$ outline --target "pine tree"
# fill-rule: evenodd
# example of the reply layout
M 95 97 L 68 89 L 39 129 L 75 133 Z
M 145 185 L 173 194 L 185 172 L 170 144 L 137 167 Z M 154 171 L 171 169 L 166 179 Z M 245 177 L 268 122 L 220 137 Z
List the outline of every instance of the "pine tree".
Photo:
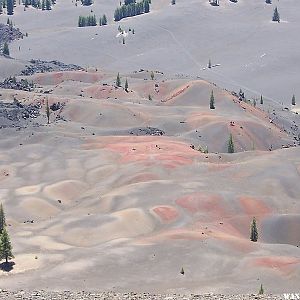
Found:
M 262 295 L 264 294 L 264 289 L 262 283 L 259 290 L 259 293 L 257 294 Z
M 232 134 L 230 134 L 228 142 L 228 153 L 233 153 L 235 152 L 234 147 L 233 137 Z
M 47 120 L 47 124 L 50 124 L 50 109 L 48 101 L 48 100 L 47 98 L 46 105 L 46 112 Z
M 152 97 L 150 93 L 148 96 L 148 100 L 151 101 L 152 101 Z
M 122 42 L 125 46 L 125 38 L 123 36 Z
M 260 99 L 260 104 L 263 105 L 264 101 L 263 100 L 263 96 L 261 94 Z
M 125 86 L 125 91 L 128 92 L 128 81 L 126 77 Z
M 46 10 L 51 10 L 51 6 L 52 4 L 51 0 L 46 0 L 45 4 Z
M 211 91 L 210 102 L 210 109 L 215 109 L 215 102 L 213 90 Z
M 292 105 L 296 105 L 296 99 L 294 94 L 292 97 Z
M 272 0 L 266 0 L 264 1 L 268 4 L 272 4 Z
M 105 14 L 102 16 L 101 22 L 102 20 L 102 25 L 107 25 L 107 18 Z
M 209 58 L 208 67 L 209 68 L 213 67 L 212 66 L 211 61 Z
M 279 8 L 275 7 L 272 19 L 272 21 L 280 23 L 280 16 L 278 10 L 278 9 Z
M 251 224 L 250 233 L 250 240 L 253 242 L 257 242 L 258 238 L 258 232 L 257 227 L 256 218 L 254 217 Z
M 154 81 L 154 78 L 155 76 L 153 71 L 152 70 L 150 76 L 152 81 L 153 79 Z
M 117 87 L 121 87 L 121 80 L 119 72 L 117 76 L 116 83 Z
M 9 43 L 5 42 L 3 48 L 3 54 L 9 56 L 10 55 L 9 46 L 8 48 L 8 44 Z
M 0 205 L 0 234 L 2 234 L 4 227 L 5 229 L 6 224 L 6 220 L 4 211 L 2 203 Z
M 257 105 L 256 100 L 257 99 L 254 99 L 253 102 L 253 106 L 256 107 L 256 103 Z
M 171 0 L 171 4 L 174 5 L 176 4 L 176 0 Z
M 7 3 L 7 14 L 9 15 L 13 15 L 14 13 L 14 0 L 8 0 L 6 1 Z
M 8 260 L 14 258 L 13 254 L 12 253 L 12 246 L 11 244 L 9 235 L 6 229 L 7 228 L 4 228 L 1 235 L 0 240 L 0 260 L 5 259 L 5 262 L 8 263 Z

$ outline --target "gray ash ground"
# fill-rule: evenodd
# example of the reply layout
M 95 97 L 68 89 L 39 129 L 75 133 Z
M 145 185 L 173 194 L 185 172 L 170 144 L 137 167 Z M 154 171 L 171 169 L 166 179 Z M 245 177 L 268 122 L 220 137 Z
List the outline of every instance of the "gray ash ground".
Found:
M 26 75 L 24 76 L 32 75 L 36 73 L 42 73 L 60 71 L 74 71 L 83 70 L 85 69 L 77 65 L 71 64 L 66 64 L 62 62 L 55 60 L 50 61 L 36 60 L 30 60 L 29 64 L 27 65 L 25 69 L 21 71 L 20 75 L 22 76 Z
M 242 295 L 234 295 L 212 294 L 206 294 L 200 295 L 192 294 L 188 295 L 170 294 L 165 294 L 133 293 L 134 292 L 127 293 L 105 292 L 78 292 L 66 291 L 60 292 L 38 291 L 34 291 L 30 292 L 26 291 L 11 292 L 3 290 L 0 293 L 0 299 L 11 300 L 15 299 L 26 300 L 55 300 L 96 300 L 94 299 L 103 300 L 230 300 L 251 300 L 264 299 L 275 300 L 284 299 L 284 295 L 258 295 L 254 294 Z
M 4 102 L 0 101 L 0 129 L 4 128 L 15 127 L 19 128 L 23 127 L 32 126 L 36 126 L 40 125 L 38 118 L 40 115 L 41 104 L 22 104 L 17 101 L 11 102 Z
M 2 48 L 5 42 L 9 43 L 10 42 L 16 39 L 19 39 L 24 37 L 24 35 L 18 28 L 14 28 L 13 26 L 2 24 L 0 24 L 0 47 Z

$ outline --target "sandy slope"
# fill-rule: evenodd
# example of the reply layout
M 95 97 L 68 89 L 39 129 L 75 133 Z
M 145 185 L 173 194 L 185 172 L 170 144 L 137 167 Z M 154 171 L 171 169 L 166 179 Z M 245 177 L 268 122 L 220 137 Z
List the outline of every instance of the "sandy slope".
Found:
M 68 72 L 35 75 L 31 78 L 41 86 L 33 93 L 1 90 L 1 101 L 16 98 L 23 102 L 42 101 L 47 96 L 50 104 L 59 101 L 66 104 L 59 114 L 65 121 L 54 121 L 58 112 L 51 114 L 51 124 L 47 126 L 44 111 L 42 118 L 43 127 L 19 129 L 13 128 L 1 129 L 0 151 L 0 195 L 5 207 L 16 258 L 13 271 L 1 274 L 1 286 L 13 289 L 80 289 L 97 290 L 102 289 L 192 292 L 256 292 L 261 282 L 271 292 L 295 291 L 299 286 L 300 254 L 299 250 L 300 232 L 299 174 L 300 170 L 299 148 L 280 149 L 283 144 L 292 143 L 292 138 L 269 122 L 269 118 L 260 109 L 238 101 L 225 91 L 204 81 L 168 80 L 163 76 L 152 83 L 147 72 L 127 74 L 130 90 L 127 94 L 122 88 L 116 89 L 112 84 L 117 74 L 107 73 Z M 139 136 L 129 133 L 134 129 L 149 126 L 165 131 L 165 136 Z M 249 242 L 249 225 L 253 215 L 258 218 L 260 238 L 258 243 Z M 226 154 L 228 134 L 232 132 L 238 154 Z M 213 87 L 216 99 L 216 110 L 208 109 L 209 95 Z M 208 146 L 210 154 L 202 154 L 191 146 Z M 40 89 L 53 91 L 48 95 L 37 93 Z M 152 102 L 147 99 L 149 92 L 154 96 Z M 182 267 L 186 270 L 184 277 L 179 273 Z M 271 144 L 276 151 L 268 151 Z

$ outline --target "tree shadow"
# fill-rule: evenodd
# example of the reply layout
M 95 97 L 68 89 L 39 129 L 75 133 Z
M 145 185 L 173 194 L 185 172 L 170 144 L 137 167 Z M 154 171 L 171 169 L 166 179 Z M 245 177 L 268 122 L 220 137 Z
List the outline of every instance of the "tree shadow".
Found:
M 7 263 L 5 262 L 4 262 L 0 264 L 0 268 L 2 271 L 9 272 L 14 268 L 12 267 L 16 264 L 12 261 Z

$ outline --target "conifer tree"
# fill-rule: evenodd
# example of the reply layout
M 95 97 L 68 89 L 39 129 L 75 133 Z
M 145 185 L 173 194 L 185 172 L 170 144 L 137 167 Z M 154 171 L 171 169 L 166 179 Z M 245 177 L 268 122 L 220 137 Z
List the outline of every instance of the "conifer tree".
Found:
M 235 152 L 234 147 L 233 137 L 232 134 L 230 134 L 228 142 L 228 153 L 233 153 Z
M 272 21 L 280 23 L 280 16 L 278 10 L 278 9 L 279 8 L 275 7 L 272 19 Z
M 48 101 L 48 98 L 46 101 L 46 112 L 47 120 L 47 124 L 50 124 L 50 109 Z
M 264 289 L 262 283 L 259 290 L 259 293 L 257 294 L 262 295 L 264 294 Z
M 12 246 L 11 244 L 9 235 L 6 229 L 7 228 L 4 228 L 1 235 L 0 240 L 0 260 L 5 259 L 5 262 L 8 263 L 8 260 L 14 258 L 13 254 L 12 253 Z
M 176 4 L 176 0 L 171 0 L 171 4 L 174 5 Z
M 264 101 L 263 100 L 263 96 L 261 94 L 260 99 L 260 104 L 263 105 Z
M 294 94 L 292 97 L 292 105 L 296 105 L 296 99 Z
M 125 86 L 125 91 L 128 92 L 128 81 L 126 77 Z
M 250 233 L 250 240 L 253 242 L 257 242 L 258 238 L 258 232 L 257 227 L 256 218 L 254 217 L 251 224 Z
M 215 102 L 213 90 L 211 91 L 210 102 L 210 109 L 215 109 Z
M 102 25 L 107 25 L 107 18 L 105 14 L 104 14 L 101 19 L 102 23 Z
M 148 100 L 151 101 L 152 101 L 152 97 L 150 93 L 148 96 Z
M 3 12 L 3 0 L 0 0 L 0 16 Z
M 153 71 L 152 70 L 150 76 L 152 81 L 153 79 L 154 81 L 154 78 L 155 76 Z
M 5 229 L 6 223 L 5 215 L 2 203 L 0 205 L 0 234 L 2 234 L 4 227 Z
M 212 66 L 211 61 L 209 58 L 208 67 L 209 68 L 213 67 Z
M 14 13 L 14 0 L 8 0 L 6 1 L 7 3 L 7 14 L 9 15 L 13 15 Z
M 264 1 L 268 4 L 272 4 L 272 0 L 266 0 Z
M 116 83 L 117 87 L 121 87 L 121 80 L 119 72 L 117 76 Z
M 51 8 L 52 3 L 51 0 L 46 0 L 45 4 L 46 10 L 51 10 L 52 6 Z
M 3 54 L 9 56 L 10 55 L 9 46 L 8 48 L 8 44 L 9 43 L 5 42 L 3 48 Z

